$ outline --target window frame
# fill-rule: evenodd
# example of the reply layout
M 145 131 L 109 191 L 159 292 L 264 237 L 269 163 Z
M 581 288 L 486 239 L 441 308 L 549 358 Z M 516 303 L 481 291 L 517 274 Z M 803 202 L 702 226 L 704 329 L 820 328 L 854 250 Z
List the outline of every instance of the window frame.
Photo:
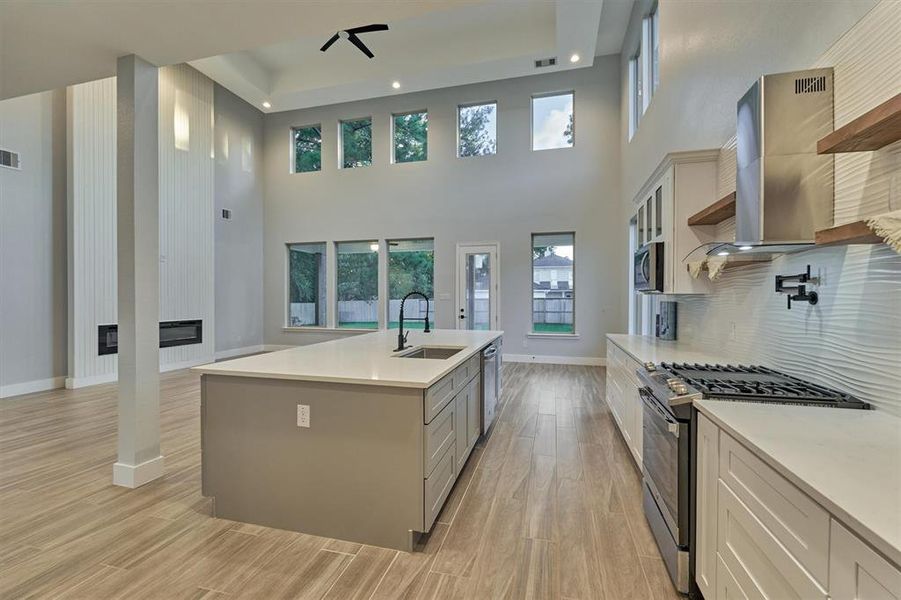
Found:
M 566 231 L 532 232 L 530 238 L 530 245 L 529 252 L 531 257 L 529 273 L 530 315 L 530 327 L 526 336 L 534 338 L 549 338 L 576 339 L 580 337 L 577 328 L 576 310 L 577 306 L 575 293 L 576 281 L 576 231 L 575 229 Z M 573 256 L 572 261 L 572 283 L 570 287 L 572 293 L 572 332 L 535 332 L 534 311 L 534 259 L 535 237 L 556 235 L 572 235 Z
M 654 3 L 649 11 L 641 20 L 638 43 L 629 60 L 629 113 L 630 117 L 629 140 L 633 138 L 639 127 L 642 116 L 648 109 L 659 84 L 659 4 Z M 658 42 L 655 46 L 655 38 Z
M 433 329 L 436 322 L 435 321 L 437 298 L 435 272 L 436 242 L 434 236 L 424 236 L 420 237 L 401 237 L 387 238 L 384 240 L 386 250 L 385 263 L 385 276 L 386 282 L 384 291 L 386 296 L 385 307 L 385 329 L 391 330 L 390 309 L 391 294 L 390 281 L 390 276 L 391 268 L 390 264 L 391 246 L 391 242 L 407 242 L 428 241 L 432 241 L 432 253 L 433 257 L 432 274 L 432 285 L 433 297 L 429 304 L 429 320 Z
M 329 243 L 325 241 L 314 241 L 312 242 L 289 242 L 285 243 L 285 263 L 284 267 L 285 285 L 285 309 L 284 328 L 292 330 L 304 330 L 302 331 L 329 329 L 329 324 L 332 314 L 330 309 L 329 294 L 329 281 L 330 275 L 329 268 L 330 264 L 329 251 Z M 325 271 L 324 275 L 326 283 L 326 296 L 324 304 L 325 308 L 325 324 L 313 325 L 291 325 L 291 251 L 292 246 L 311 246 L 313 245 L 321 245 L 324 250 L 324 267 Z
M 422 109 L 420 110 L 413 110 L 397 112 L 392 112 L 390 116 L 389 155 L 391 164 L 413 164 L 429 161 L 429 148 L 428 144 L 429 134 L 429 113 L 428 109 Z M 396 145 L 395 141 L 396 125 L 396 117 L 400 117 L 417 114 L 426 114 L 426 131 L 425 158 L 421 160 L 411 161 L 402 161 L 398 162 L 396 159 Z
M 499 150 L 498 144 L 499 140 L 498 130 L 499 126 L 499 104 L 497 100 L 487 100 L 465 103 L 461 103 L 457 105 L 456 116 L 456 146 L 455 153 L 457 159 L 479 158 L 483 158 L 497 155 Z M 485 154 L 461 155 L 460 136 L 460 117 L 462 109 L 485 105 L 494 105 L 495 109 L 495 132 L 494 141 L 495 147 L 493 153 Z
M 530 145 L 531 151 L 536 152 L 551 150 L 563 150 L 575 148 L 577 138 L 576 131 L 576 96 L 575 89 L 568 89 L 566 90 L 555 91 L 533 94 L 530 99 Z M 573 141 L 571 145 L 552 148 L 535 149 L 534 112 L 534 102 L 537 99 L 566 95 L 572 96 L 573 135 Z
M 374 147 L 372 135 L 374 132 L 373 116 L 371 115 L 352 118 L 338 119 L 338 165 L 340 170 L 350 170 L 358 168 L 364 168 L 373 166 L 374 162 Z M 351 167 L 344 167 L 344 144 L 343 127 L 344 123 L 366 120 L 368 119 L 371 133 L 370 146 L 370 155 L 369 164 Z
M 290 127 L 290 159 L 289 172 L 292 174 L 298 174 L 317 173 L 322 172 L 323 165 L 322 154 L 322 143 L 323 133 L 322 122 Z M 295 136 L 295 131 L 318 127 L 320 132 L 319 146 L 320 156 L 319 170 L 303 171 L 297 171 L 297 160 Z
M 331 242 L 334 254 L 334 297 L 331 304 L 334 310 L 333 329 L 339 331 L 380 331 L 387 328 L 382 319 L 382 311 L 381 307 L 383 288 L 381 281 L 382 273 L 382 258 L 383 239 L 379 238 L 343 240 Z M 339 249 L 341 244 L 377 244 L 379 249 L 372 251 L 377 255 L 376 264 L 376 324 L 375 328 L 342 327 L 338 305 L 340 300 L 338 290 L 340 283 Z

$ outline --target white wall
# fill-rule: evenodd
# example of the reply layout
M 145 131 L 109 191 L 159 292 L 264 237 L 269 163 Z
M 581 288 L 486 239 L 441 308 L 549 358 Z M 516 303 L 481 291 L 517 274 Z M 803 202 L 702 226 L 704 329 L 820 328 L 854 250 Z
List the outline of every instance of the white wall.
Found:
M 435 279 L 438 327 L 454 327 L 455 246 L 460 241 L 500 241 L 502 327 L 506 332 L 505 351 L 510 354 L 599 358 L 604 355 L 604 334 L 624 329 L 622 288 L 616 279 L 624 265 L 626 240 L 620 201 L 618 135 L 619 127 L 619 58 L 612 56 L 597 58 L 593 67 L 563 72 L 266 115 L 264 145 L 265 181 L 264 241 L 265 281 L 264 339 L 267 344 L 304 344 L 334 337 L 338 333 L 284 332 L 286 296 L 286 243 L 412 237 L 435 237 Z M 531 232 L 576 231 L 576 328 L 581 337 L 572 340 L 528 338 L 531 300 Z M 530 138 L 530 99 L 533 94 L 575 89 L 576 144 L 572 149 L 532 152 Z M 490 157 L 459 159 L 455 157 L 457 104 L 490 100 L 498 101 L 498 154 Z M 389 122 L 392 111 L 429 110 L 429 160 L 421 163 L 389 164 Z M 367 115 L 373 116 L 373 166 L 350 170 L 337 169 L 337 120 Z M 323 172 L 290 174 L 290 127 L 316 123 L 323 123 Z
M 59 90 L 0 101 L 0 147 L 21 153 L 21 171 L 0 167 L 0 397 L 58 387 L 66 373 L 66 235 L 65 91 Z
M 214 355 L 213 166 L 213 84 L 209 79 L 187 65 L 160 68 L 160 150 L 160 320 L 204 319 L 204 338 L 202 344 L 160 349 L 161 368 L 168 369 L 211 361 Z M 71 335 L 68 385 L 75 387 L 116 379 L 116 355 L 97 355 L 97 326 L 116 322 L 116 243 L 115 146 L 116 92 L 115 77 L 69 87 L 69 144 L 70 278 L 69 326 Z M 179 116 L 178 131 L 188 137 L 176 146 L 176 112 Z
M 679 340 L 703 350 L 714 349 L 723 362 L 762 363 L 815 382 L 848 392 L 881 408 L 901 415 L 901 369 L 901 256 L 884 245 L 861 245 L 819 249 L 783 256 L 770 263 L 730 270 L 714 283 L 712 295 L 674 298 L 679 302 Z M 770 67 L 771 72 L 815 66 L 834 66 L 836 127 L 901 91 L 901 69 L 896 58 L 901 54 L 901 5 L 891 1 L 882 2 L 858 22 L 852 22 L 832 46 L 800 66 L 793 57 Z M 901 142 L 878 151 L 836 157 L 836 222 L 846 222 L 851 216 L 872 215 L 901 205 Z M 774 275 L 802 273 L 808 264 L 819 280 L 815 288 L 820 297 L 817 306 L 796 303 L 787 311 L 785 296 L 773 292 Z M 721 196 L 735 189 L 735 149 L 733 129 L 723 134 L 718 189 Z M 715 105 L 687 114 L 686 121 L 724 104 L 734 107 L 735 98 L 714 98 Z M 716 227 L 720 239 L 734 239 L 734 218 Z M 654 102 L 668 98 L 662 93 Z
M 660 0 L 660 85 L 647 110 L 633 139 L 628 140 L 628 60 L 638 43 L 641 16 L 648 10 L 649 0 L 638 0 L 624 45 L 622 59 L 622 154 L 624 199 L 630 201 L 665 154 L 676 151 L 718 148 L 735 133 L 737 100 L 761 74 L 807 68 L 849 28 L 873 7 L 877 0 L 772 0 L 729 2 L 718 0 Z
M 218 84 L 214 86 L 215 172 L 215 310 L 216 356 L 220 357 L 259 350 L 263 343 L 262 325 L 263 305 L 263 201 L 262 158 L 263 114 Z M 221 217 L 221 209 L 231 210 L 231 219 L 226 220 Z

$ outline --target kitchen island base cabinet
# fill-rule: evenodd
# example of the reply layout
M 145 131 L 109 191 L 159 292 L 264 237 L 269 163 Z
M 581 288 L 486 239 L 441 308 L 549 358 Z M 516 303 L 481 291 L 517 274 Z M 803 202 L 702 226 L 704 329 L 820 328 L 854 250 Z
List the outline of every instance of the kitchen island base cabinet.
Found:
M 421 534 L 430 530 L 479 437 L 481 426 L 481 350 L 426 388 L 203 374 L 201 384 L 202 493 L 213 498 L 213 516 L 349 541 L 410 551 Z M 306 406 L 307 423 L 301 423 L 300 406 Z

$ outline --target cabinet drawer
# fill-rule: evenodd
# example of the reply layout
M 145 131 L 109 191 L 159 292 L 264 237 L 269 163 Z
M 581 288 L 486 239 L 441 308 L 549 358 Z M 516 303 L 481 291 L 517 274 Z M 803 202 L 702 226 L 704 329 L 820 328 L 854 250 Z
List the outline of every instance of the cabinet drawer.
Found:
M 719 477 L 769 531 L 804 567 L 824 589 L 828 584 L 829 514 L 800 490 L 723 431 L 720 437 L 720 456 Z
M 435 469 L 428 478 L 424 479 L 424 519 L 425 531 L 429 530 L 437 517 L 455 481 L 455 473 L 454 469 L 455 453 L 454 445 L 450 446 L 439 461 Z
M 833 519 L 831 523 L 830 578 L 829 584 L 830 598 L 837 600 L 901 600 L 901 567 L 891 564 L 843 526 Z
M 455 403 L 451 402 L 429 423 L 424 426 L 424 438 L 423 442 L 424 454 L 424 476 L 428 477 L 442 459 L 447 450 L 455 444 L 456 428 L 456 408 Z
M 710 600 L 749 600 L 749 599 L 723 561 L 722 557 L 717 554 L 716 575 L 716 591 L 715 596 Z
M 445 406 L 454 397 L 454 372 L 452 372 L 427 389 L 424 396 L 424 422 L 429 423 Z
M 464 387 L 474 376 L 480 372 L 480 354 L 479 352 L 453 371 L 454 383 L 454 387 L 455 391 L 458 391 Z
M 813 580 L 796 560 L 748 509 L 721 479 L 719 483 L 718 504 L 717 551 L 746 596 L 753 599 L 805 600 L 828 597 L 822 588 Z

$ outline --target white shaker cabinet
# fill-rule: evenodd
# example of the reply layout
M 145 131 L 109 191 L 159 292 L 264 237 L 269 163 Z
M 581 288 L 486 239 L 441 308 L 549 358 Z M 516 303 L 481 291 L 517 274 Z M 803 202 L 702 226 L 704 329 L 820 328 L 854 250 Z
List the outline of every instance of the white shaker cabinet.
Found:
M 607 341 L 607 375 L 606 398 L 617 425 L 639 469 L 642 469 L 643 415 L 642 401 L 638 392 L 640 385 L 636 372 L 641 366 L 637 361 L 611 341 Z
M 833 515 L 736 439 L 700 412 L 697 427 L 695 581 L 706 600 L 759 599 L 901 600 L 901 567 L 890 562 L 848 529 Z
M 718 571 L 717 542 L 717 508 L 719 453 L 719 428 L 703 415 L 699 413 L 697 435 L 697 460 L 696 471 L 697 483 L 696 514 L 697 532 L 695 545 L 696 551 L 695 575 L 697 584 L 706 599 L 716 597 Z
M 834 600 L 901 600 L 901 569 L 887 561 L 834 519 L 832 521 L 829 565 L 830 573 L 830 597 Z

